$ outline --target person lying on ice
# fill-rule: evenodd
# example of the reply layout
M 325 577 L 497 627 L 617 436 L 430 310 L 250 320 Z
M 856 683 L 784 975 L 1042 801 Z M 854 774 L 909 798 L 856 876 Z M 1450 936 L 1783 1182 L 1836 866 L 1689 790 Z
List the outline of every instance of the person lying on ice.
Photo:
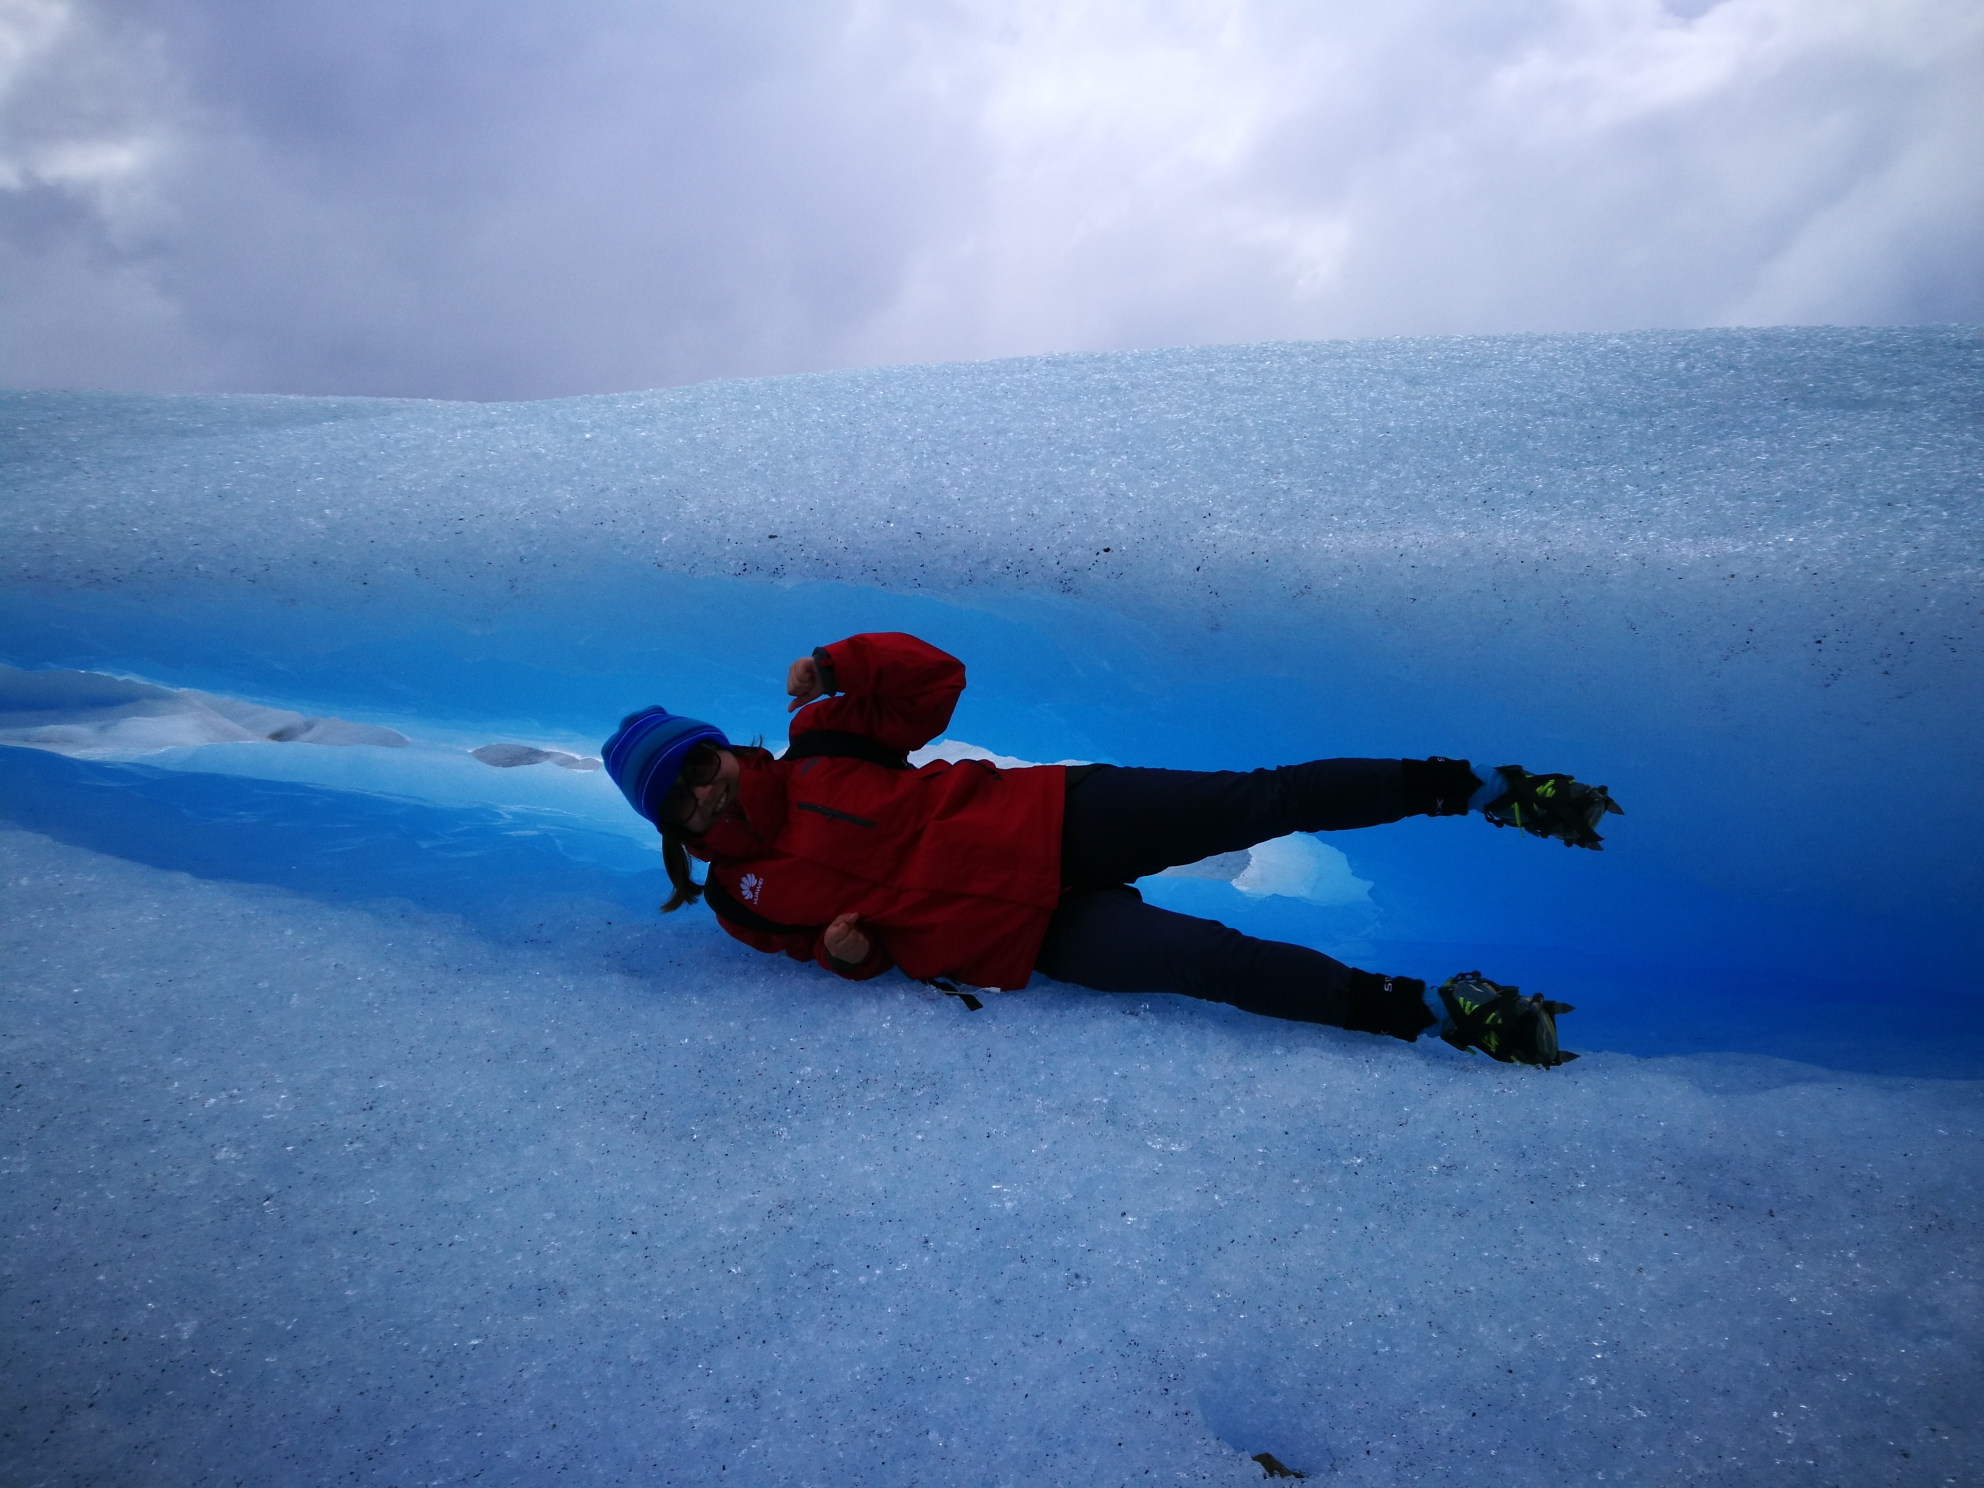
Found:
M 893 967 L 944 988 L 1022 989 L 1034 972 L 1102 992 L 1180 993 L 1265 1015 L 1414 1040 L 1435 1022 L 1421 980 L 1356 970 L 1310 948 L 1270 941 L 1144 903 L 1133 880 L 1296 832 L 1334 831 L 1479 810 L 1492 822 L 1595 849 L 1599 817 L 1619 810 L 1604 789 L 1507 765 L 1478 773 L 1464 760 L 1329 759 L 1248 772 L 1202 772 L 1093 765 L 1000 769 L 981 759 L 911 766 L 905 757 L 945 731 L 966 679 L 962 662 L 907 634 L 871 632 L 818 649 L 789 668 L 790 744 L 783 755 L 731 743 L 717 727 L 652 706 L 628 716 L 603 748 L 605 766 L 631 805 L 659 829 L 672 892 L 664 913 L 705 898 L 728 933 L 755 949 L 812 961 L 846 979 L 869 979 Z M 1448 1042 L 1508 1061 L 1550 1066 L 1572 1056 L 1557 1049 L 1554 1016 L 1569 1009 L 1463 973 L 1439 988 Z M 691 877 L 690 856 L 709 864 L 703 884 Z

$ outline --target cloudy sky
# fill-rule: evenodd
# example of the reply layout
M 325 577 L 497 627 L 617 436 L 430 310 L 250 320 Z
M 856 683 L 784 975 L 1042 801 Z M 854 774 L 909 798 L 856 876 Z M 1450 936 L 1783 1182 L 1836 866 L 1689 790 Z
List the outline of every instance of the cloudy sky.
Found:
M 1974 0 L 482 0 L 0 0 L 0 385 L 524 398 L 895 362 L 1273 339 L 1754 324 L 1984 322 L 1984 3 Z

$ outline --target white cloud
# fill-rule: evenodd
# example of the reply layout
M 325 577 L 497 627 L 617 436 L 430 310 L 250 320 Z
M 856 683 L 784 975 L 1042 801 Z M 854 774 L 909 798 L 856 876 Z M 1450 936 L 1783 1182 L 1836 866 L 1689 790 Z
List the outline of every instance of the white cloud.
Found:
M 0 0 L 0 380 L 129 386 L 525 396 L 890 361 L 1276 338 L 1735 323 L 1984 319 L 1984 174 L 1973 167 L 1984 72 L 1984 9 L 1968 0 L 1546 0 L 1517 4 L 1057 0 L 873 0 L 726 8 L 627 0 L 270 7 L 241 0 Z

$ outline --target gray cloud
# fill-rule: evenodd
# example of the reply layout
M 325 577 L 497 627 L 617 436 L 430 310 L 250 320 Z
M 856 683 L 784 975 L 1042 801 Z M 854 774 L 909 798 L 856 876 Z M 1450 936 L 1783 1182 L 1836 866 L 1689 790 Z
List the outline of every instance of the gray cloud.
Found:
M 1984 176 L 1969 158 L 1984 132 L 1984 17 L 1970 0 L 1566 0 L 1299 4 L 890 0 L 729 7 L 631 0 L 252 3 L 247 0 L 0 0 L 0 380 L 17 384 L 517 398 L 884 362 L 1271 338 L 1829 321 L 1984 320 Z

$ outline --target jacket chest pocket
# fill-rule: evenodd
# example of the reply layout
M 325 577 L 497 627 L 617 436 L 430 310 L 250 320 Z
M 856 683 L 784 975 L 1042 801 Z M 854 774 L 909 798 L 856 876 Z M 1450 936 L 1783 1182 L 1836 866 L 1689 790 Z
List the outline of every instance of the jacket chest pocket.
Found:
M 874 821 L 818 803 L 800 801 L 793 803 L 792 809 L 814 813 L 832 820 L 871 830 L 877 828 Z

